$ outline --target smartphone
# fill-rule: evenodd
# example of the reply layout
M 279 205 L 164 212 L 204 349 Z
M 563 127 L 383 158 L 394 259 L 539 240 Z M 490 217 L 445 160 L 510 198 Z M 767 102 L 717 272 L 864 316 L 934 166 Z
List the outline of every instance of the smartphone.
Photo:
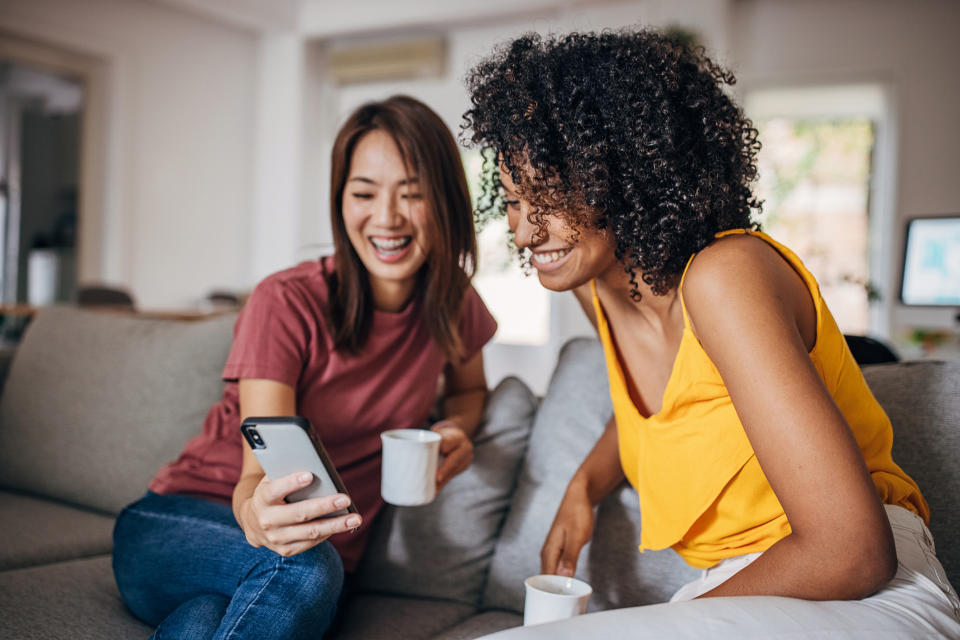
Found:
M 315 477 L 311 484 L 288 495 L 285 501 L 292 502 L 340 493 L 349 494 L 336 469 L 312 427 L 306 419 L 296 416 L 284 417 L 249 417 L 241 424 L 241 431 L 269 480 L 275 480 L 295 472 L 309 471 Z M 351 499 L 351 504 L 345 508 L 322 517 L 332 517 L 359 513 Z

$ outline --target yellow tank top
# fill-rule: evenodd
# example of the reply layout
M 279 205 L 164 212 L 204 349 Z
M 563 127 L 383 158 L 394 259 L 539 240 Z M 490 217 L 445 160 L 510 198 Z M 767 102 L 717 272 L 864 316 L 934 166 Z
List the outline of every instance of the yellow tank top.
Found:
M 604 313 L 592 282 L 593 299 L 599 336 L 604 346 L 614 412 L 617 421 L 620 459 L 627 479 L 638 492 L 642 519 L 640 550 L 673 547 L 692 567 L 707 568 L 728 557 L 763 551 L 790 533 L 790 526 L 780 504 L 761 469 L 721 377 L 690 328 L 685 306 L 683 335 L 659 412 L 644 419 L 632 401 Z M 870 391 L 821 295 L 817 282 L 795 254 L 765 234 L 746 230 L 729 230 L 715 236 L 750 233 L 772 245 L 806 282 L 816 309 L 817 336 L 809 356 L 856 437 L 882 502 L 907 508 L 929 522 L 929 509 L 915 482 L 894 463 L 891 456 L 892 430 L 890 421 Z

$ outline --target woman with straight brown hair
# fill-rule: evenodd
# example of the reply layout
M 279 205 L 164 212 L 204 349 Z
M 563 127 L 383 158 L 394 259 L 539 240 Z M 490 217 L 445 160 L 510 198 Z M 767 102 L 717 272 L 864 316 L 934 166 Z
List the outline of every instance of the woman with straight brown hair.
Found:
M 426 427 L 440 376 L 444 375 L 444 418 L 429 427 L 440 434 L 443 462 L 437 472 L 437 488 L 468 467 L 473 457 L 471 438 L 479 423 L 487 391 L 480 349 L 495 333 L 496 323 L 470 284 L 476 251 L 469 195 L 456 143 L 441 119 L 425 105 L 409 97 L 398 96 L 359 107 L 341 127 L 333 147 L 331 214 L 336 254 L 273 274 L 257 286 L 237 321 L 233 347 L 224 370 L 224 398 L 210 410 L 200 435 L 189 442 L 179 459 L 158 472 L 146 496 L 123 511 L 115 527 L 114 571 L 121 594 L 134 615 L 157 628 L 155 638 L 319 638 L 333 619 L 345 576 L 357 567 L 374 518 L 383 505 L 379 490 L 382 431 L 398 428 Z M 246 416 L 303 416 L 312 423 L 350 493 L 286 504 L 285 497 L 311 483 L 311 474 L 296 473 L 269 481 L 239 430 Z M 353 502 L 360 514 L 327 517 Z

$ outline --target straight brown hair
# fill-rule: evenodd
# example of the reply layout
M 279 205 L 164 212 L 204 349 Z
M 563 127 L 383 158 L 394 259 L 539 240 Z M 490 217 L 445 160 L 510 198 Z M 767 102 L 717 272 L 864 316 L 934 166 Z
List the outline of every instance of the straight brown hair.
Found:
M 335 268 L 328 281 L 331 292 L 327 319 L 331 326 L 335 347 L 356 354 L 363 350 L 370 333 L 374 307 L 367 271 L 349 239 L 343 217 L 343 193 L 349 174 L 353 152 L 362 137 L 374 129 L 384 131 L 394 138 L 410 174 L 419 177 L 420 190 L 430 223 L 428 233 L 430 243 L 426 261 L 418 273 L 415 296 L 419 296 L 423 316 L 436 343 L 451 361 L 458 361 L 462 354 L 462 344 L 458 329 L 462 304 L 476 265 L 476 243 L 470 198 L 463 166 L 455 139 L 440 117 L 422 102 L 407 96 L 397 95 L 382 101 L 367 103 L 353 112 L 339 130 L 332 151 L 331 192 L 331 215 L 335 250 Z

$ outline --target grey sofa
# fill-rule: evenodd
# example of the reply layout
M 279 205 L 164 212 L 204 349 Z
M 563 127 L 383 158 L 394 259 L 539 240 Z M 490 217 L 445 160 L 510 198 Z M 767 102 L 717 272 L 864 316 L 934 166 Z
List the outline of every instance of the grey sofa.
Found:
M 176 455 L 186 440 L 196 433 L 209 406 L 220 396 L 219 374 L 230 345 L 233 315 L 192 322 L 150 319 L 57 307 L 45 310 L 33 321 L 15 355 L 0 404 L 0 638 L 145 638 L 151 630 L 127 613 L 115 588 L 110 565 L 111 533 L 115 512 L 139 496 L 158 467 Z M 569 478 L 611 415 L 602 352 L 595 339 L 573 339 L 563 350 L 546 396 L 539 402 L 518 379 L 506 379 L 492 392 L 471 469 L 452 481 L 432 505 L 386 511 L 376 523 L 371 545 L 352 585 L 338 626 L 328 637 L 455 640 L 475 637 L 522 623 L 523 578 L 539 572 L 538 551 Z M 896 424 L 895 458 L 918 480 L 933 508 L 933 532 L 941 545 L 940 556 L 954 585 L 960 577 L 960 554 L 950 538 L 960 527 L 960 463 L 960 364 L 927 361 L 869 367 L 864 374 Z M 582 554 L 578 575 L 593 584 L 592 610 L 662 601 L 696 573 L 670 551 L 638 553 L 640 520 L 635 493 L 624 485 L 599 506 L 597 536 Z

